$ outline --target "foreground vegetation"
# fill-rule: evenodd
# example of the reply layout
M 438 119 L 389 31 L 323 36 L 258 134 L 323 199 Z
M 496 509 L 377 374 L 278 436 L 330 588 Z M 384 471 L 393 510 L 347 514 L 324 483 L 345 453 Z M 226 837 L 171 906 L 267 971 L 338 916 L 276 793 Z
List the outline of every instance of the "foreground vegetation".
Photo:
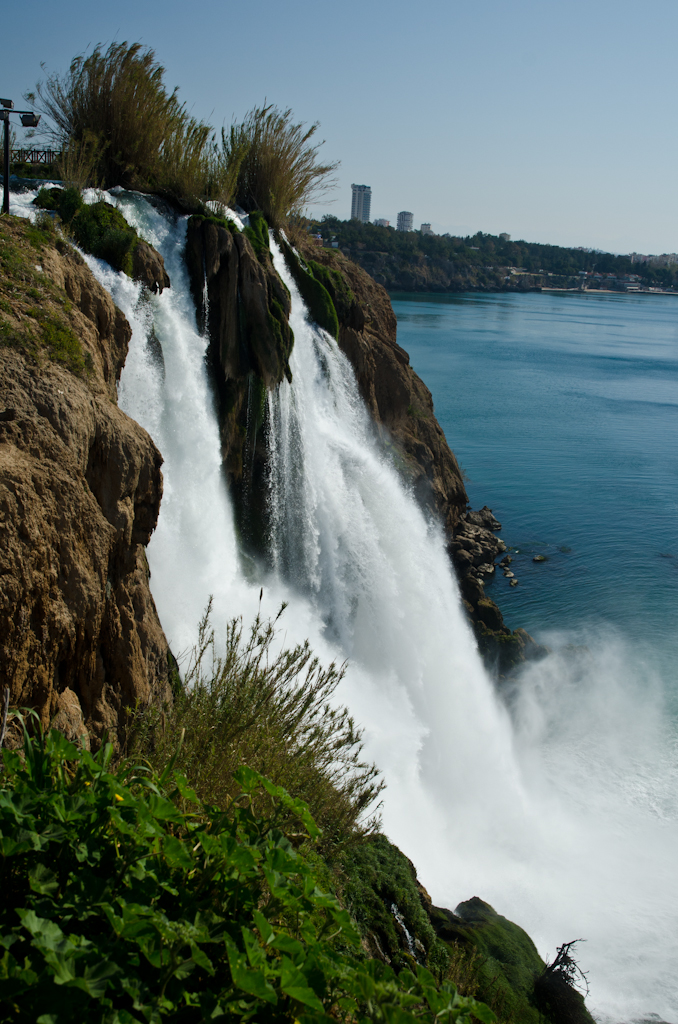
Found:
M 95 757 L 69 743 L 55 730 L 45 737 L 39 728 L 33 737 L 25 729 L 22 751 L 4 752 L 4 785 L 0 793 L 0 841 L 3 857 L 3 897 L 0 909 L 0 946 L 5 950 L 0 965 L 0 1020 L 33 1024 L 82 1024 L 82 1020 L 116 1022 L 233 1020 L 246 1021 L 417 1021 L 494 1021 L 492 1012 L 419 966 L 396 974 L 390 967 L 361 955 L 358 932 L 335 898 L 321 889 L 312 860 L 298 845 L 312 845 L 319 832 L 306 806 L 248 767 L 234 773 L 235 796 L 222 808 L 202 801 L 170 760 L 161 775 L 126 760 L 111 769 L 112 747 L 106 743 Z M 293 836 L 285 826 L 292 818 L 298 821 Z
M 128 1024 L 166 1021 L 181 1024 L 211 1020 L 271 1022 L 371 1021 L 398 1024 L 426 1021 L 493 1022 L 497 1011 L 502 1024 L 592 1024 L 581 1000 L 560 968 L 551 977 L 525 933 L 477 900 L 463 918 L 433 908 L 410 861 L 379 832 L 373 809 L 381 788 L 376 768 L 361 759 L 361 738 L 347 712 L 333 701 L 342 669 L 321 667 L 306 645 L 275 651 L 276 624 L 257 619 L 247 632 L 237 620 L 230 624 L 223 656 L 217 653 L 207 611 L 182 681 L 176 676 L 172 706 L 131 710 L 126 751 L 115 751 L 105 742 L 95 755 L 69 742 L 58 732 L 43 733 L 35 713 L 11 718 L 14 750 L 3 750 L 4 770 L 0 784 L 0 840 L 3 880 L 0 908 L 0 1020 L 20 1024 Z M 554 992 L 567 1011 L 558 1016 Z

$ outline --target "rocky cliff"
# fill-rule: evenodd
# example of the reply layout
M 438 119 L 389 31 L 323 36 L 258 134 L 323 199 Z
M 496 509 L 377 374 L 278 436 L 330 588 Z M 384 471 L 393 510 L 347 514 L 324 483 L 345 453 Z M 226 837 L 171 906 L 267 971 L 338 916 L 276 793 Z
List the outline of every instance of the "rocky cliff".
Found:
M 123 735 L 127 708 L 169 696 L 169 652 L 150 591 L 144 548 L 156 524 L 162 491 L 161 456 L 147 433 L 118 408 L 115 385 L 124 362 L 131 332 L 126 320 L 74 250 L 63 241 L 14 217 L 0 221 L 2 275 L 0 294 L 0 685 L 11 687 L 11 705 L 36 708 L 44 724 L 51 722 L 74 740 L 86 731 L 96 743 L 106 730 L 114 740 Z

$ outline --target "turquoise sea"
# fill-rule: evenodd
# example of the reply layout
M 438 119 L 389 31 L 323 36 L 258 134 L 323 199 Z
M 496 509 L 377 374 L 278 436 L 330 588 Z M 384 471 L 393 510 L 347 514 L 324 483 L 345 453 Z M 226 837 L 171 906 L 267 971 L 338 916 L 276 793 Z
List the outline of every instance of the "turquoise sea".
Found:
M 398 341 L 410 354 L 411 364 L 433 393 L 436 415 L 466 474 L 468 494 L 473 507 L 490 506 L 503 525 L 502 537 L 514 550 L 512 568 L 520 582 L 514 589 L 498 573 L 485 590 L 499 604 L 509 625 L 522 626 L 538 638 L 549 639 L 556 630 L 576 639 L 595 630 L 621 632 L 657 666 L 668 683 L 676 676 L 678 646 L 678 298 L 670 296 L 529 293 L 525 294 L 392 295 L 398 322 Z M 548 562 L 535 565 L 534 554 L 546 554 Z

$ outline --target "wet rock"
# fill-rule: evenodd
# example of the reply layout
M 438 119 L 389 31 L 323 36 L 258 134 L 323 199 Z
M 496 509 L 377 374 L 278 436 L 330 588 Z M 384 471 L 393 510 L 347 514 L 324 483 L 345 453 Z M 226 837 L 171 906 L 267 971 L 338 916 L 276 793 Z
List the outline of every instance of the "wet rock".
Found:
M 510 586 L 515 587 L 513 586 L 517 586 L 519 581 L 515 578 L 510 580 Z
M 532 560 L 536 563 L 542 563 L 548 561 L 548 557 L 542 554 L 538 555 L 534 556 Z
M 170 287 L 170 279 L 165 269 L 164 260 L 160 253 L 144 241 L 140 241 L 135 248 L 132 255 L 132 275 L 134 279 L 144 284 L 154 293 L 162 293 L 165 287 Z
M 480 511 L 468 511 L 465 517 L 468 523 L 494 531 L 502 530 L 501 524 L 496 518 L 488 507 L 484 506 Z

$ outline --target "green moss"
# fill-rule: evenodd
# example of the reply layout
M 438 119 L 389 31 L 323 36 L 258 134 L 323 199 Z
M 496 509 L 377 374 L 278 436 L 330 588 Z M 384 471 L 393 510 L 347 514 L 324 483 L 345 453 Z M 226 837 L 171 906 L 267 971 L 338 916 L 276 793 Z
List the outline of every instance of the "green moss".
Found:
M 234 234 L 240 234 L 240 230 L 234 222 L 228 219 L 212 215 L 195 214 L 190 219 L 190 223 L 198 226 L 203 223 L 211 224 L 229 231 Z
M 480 954 L 474 980 L 478 987 L 475 996 L 490 1005 L 500 1020 L 524 1024 L 543 1024 L 552 1020 L 554 1024 L 560 1019 L 546 1015 L 538 1009 L 535 986 L 544 973 L 545 965 L 529 935 L 519 926 L 500 915 L 490 906 L 476 897 L 459 906 L 453 916 L 435 908 L 432 912 L 432 922 L 438 934 L 452 950 L 457 944 L 465 945 L 469 955 Z M 583 1021 L 593 1024 L 588 1012 L 584 1011 Z
M 26 354 L 35 358 L 37 354 L 38 348 L 36 344 L 35 338 L 29 328 L 24 327 L 18 328 L 5 321 L 0 323 L 0 346 L 18 349 Z
M 99 258 L 103 259 L 116 269 L 122 271 L 131 277 L 132 271 L 132 254 L 139 240 L 136 230 L 128 225 L 123 216 L 116 208 L 105 202 L 99 202 L 90 206 L 83 206 L 71 222 L 71 230 L 76 241 L 84 250 Z
M 346 879 L 342 891 L 342 899 L 363 934 L 374 933 L 381 948 L 396 969 L 412 965 L 412 957 L 407 953 L 404 940 L 391 909 L 394 904 L 403 918 L 409 934 L 422 945 L 427 966 L 441 976 L 450 961 L 444 944 L 439 941 L 424 909 L 413 866 L 409 860 L 383 836 L 378 835 L 350 848 L 341 855 L 341 867 Z
M 129 277 L 132 273 L 132 254 L 139 240 L 136 230 L 130 226 L 117 208 L 103 201 L 87 206 L 76 188 L 64 189 L 53 188 L 41 190 L 35 200 L 37 206 L 57 212 L 79 246 L 87 252 L 109 263 L 114 269 L 125 272 Z
M 294 335 L 282 306 L 274 297 L 269 300 L 269 322 L 276 339 L 276 344 L 283 357 L 287 374 L 287 368 L 294 342 Z
M 257 211 L 253 211 L 249 216 L 249 224 L 244 230 L 244 234 L 248 237 L 253 247 L 258 258 L 267 257 L 270 252 L 269 235 L 269 229 L 267 221 L 261 212 Z
M 85 363 L 81 343 L 69 326 L 53 317 L 47 317 L 42 324 L 42 340 L 47 349 L 50 358 L 55 361 L 64 364 L 74 373 L 80 373 L 85 367 Z
M 354 295 L 344 276 L 338 271 L 327 267 L 313 260 L 306 260 L 307 265 L 316 280 L 320 281 L 329 293 L 340 321 L 344 320 L 348 317 L 350 309 L 355 301 Z
M 307 306 L 309 315 L 311 319 L 337 340 L 339 332 L 339 323 L 336 309 L 330 294 L 324 284 L 319 280 L 304 266 L 299 258 L 288 244 L 283 243 L 282 247 L 286 261 Z

